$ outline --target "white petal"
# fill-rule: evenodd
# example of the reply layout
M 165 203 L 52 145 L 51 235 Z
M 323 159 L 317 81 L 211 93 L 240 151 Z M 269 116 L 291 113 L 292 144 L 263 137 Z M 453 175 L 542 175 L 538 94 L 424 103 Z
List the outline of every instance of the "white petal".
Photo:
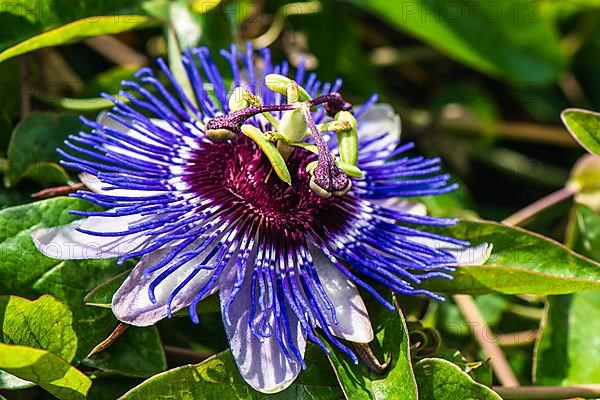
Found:
M 300 362 L 293 362 L 287 359 L 281 348 L 274 331 L 272 335 L 261 342 L 251 331 L 248 325 L 248 320 L 251 306 L 250 291 L 250 282 L 251 272 L 246 272 L 244 283 L 229 307 L 229 324 L 224 317 L 223 321 L 232 352 L 242 376 L 248 384 L 258 391 L 265 393 L 277 393 L 287 388 L 294 381 L 301 370 Z M 304 355 L 306 344 L 306 336 L 297 319 L 288 307 L 288 320 L 293 340 L 301 355 Z M 229 275 L 224 280 L 230 284 L 222 287 L 220 291 L 221 306 L 224 315 L 224 309 L 232 292 L 231 287 L 236 275 L 235 268 L 231 268 Z M 275 318 L 270 311 L 268 321 L 274 328 Z
M 365 112 L 359 119 L 358 132 L 360 152 L 373 152 L 382 151 L 381 158 L 383 158 L 397 147 L 400 140 L 401 126 L 400 118 L 394 111 L 393 107 L 388 104 L 375 104 L 368 108 Z M 377 137 L 381 137 L 380 139 L 370 143 L 364 144 Z
M 376 200 L 376 202 L 382 206 L 396 211 L 403 212 L 419 216 L 427 216 L 427 209 L 424 204 L 416 202 L 405 200 L 401 198 L 396 197 L 383 200 Z
M 159 195 L 167 192 L 162 191 L 149 191 L 141 190 L 119 189 L 111 189 L 113 186 L 102 183 L 97 177 L 86 172 L 84 172 L 79 174 L 79 179 L 90 191 L 104 195 L 130 197 L 143 197 Z
M 374 338 L 373 330 L 367 310 L 362 298 L 353 282 L 350 281 L 336 266 L 332 264 L 320 250 L 316 249 L 311 251 L 318 275 L 327 295 L 335 307 L 338 324 L 330 326 L 333 334 L 338 337 L 357 343 L 370 343 Z
M 136 130 L 131 129 L 110 117 L 108 112 L 104 111 L 99 114 L 97 118 L 97 122 L 104 126 L 125 134 L 138 140 L 157 146 L 164 147 L 164 145 L 142 134 Z M 156 125 L 164 129 L 168 130 L 172 132 L 173 130 L 168 123 L 158 119 L 152 119 L 152 122 Z M 125 152 L 138 155 L 137 153 L 133 153 L 125 150 Z M 106 146 L 108 148 L 112 148 L 116 146 Z
M 150 219 L 136 214 L 130 216 L 110 217 L 90 217 L 78 220 L 63 226 L 38 229 L 32 233 L 33 242 L 41 253 L 49 257 L 63 260 L 78 259 L 113 258 L 139 248 L 148 242 L 149 238 L 142 232 L 134 234 L 119 236 L 96 236 L 79 232 L 76 228 L 97 232 L 119 232 L 127 230 L 129 225 L 147 221 Z
M 469 247 L 465 248 L 457 245 L 440 240 L 430 238 L 416 237 L 409 237 L 408 239 L 414 242 L 418 243 L 437 249 L 447 251 L 454 255 L 457 260 L 456 265 L 482 265 L 489 257 L 491 253 L 493 245 L 492 244 L 484 243 L 474 247 Z
M 157 285 L 154 292 L 157 303 L 151 303 L 148 289 L 152 281 L 165 270 L 175 263 L 172 261 L 162 268 L 152 273 L 146 278 L 142 272 L 161 261 L 172 249 L 171 245 L 143 256 L 140 261 L 132 272 L 114 295 L 112 301 L 112 309 L 117 319 L 128 324 L 139 326 L 149 326 L 166 317 L 168 308 L 168 299 L 173 291 L 194 269 L 206 255 L 206 251 L 184 264 Z M 188 306 L 197 294 L 213 275 L 214 270 L 202 269 L 175 297 L 171 304 L 171 312 L 174 313 Z M 214 293 L 217 289 L 217 285 L 205 297 Z

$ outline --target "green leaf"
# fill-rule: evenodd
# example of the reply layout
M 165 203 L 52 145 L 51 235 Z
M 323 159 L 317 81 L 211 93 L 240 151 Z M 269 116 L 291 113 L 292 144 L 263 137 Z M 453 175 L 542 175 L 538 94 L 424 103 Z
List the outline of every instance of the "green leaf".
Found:
M 69 210 L 91 211 L 96 208 L 91 203 L 78 199 L 63 197 L 51 199 L 0 210 L 0 249 L 2 257 L 0 257 L 0 293 L 9 293 L 22 296 L 35 296 L 40 294 L 32 289 L 34 283 L 48 271 L 63 262 L 43 256 L 35 247 L 31 238 L 31 233 L 38 228 L 62 225 L 69 223 L 77 218 L 69 213 Z
M 65 302 L 73 313 L 74 320 L 73 327 L 78 337 L 78 347 L 74 362 L 80 362 L 99 343 L 105 339 L 115 327 L 117 322 L 110 309 L 104 309 L 85 305 L 83 299 L 86 293 L 93 287 L 123 270 L 114 265 L 113 260 L 85 260 L 83 261 L 64 261 L 59 263 L 37 280 L 33 286 L 34 290 L 39 293 L 48 293 Z
M 238 399 L 251 400 L 264 399 L 283 400 L 336 400 L 341 398 L 341 394 L 334 377 L 328 372 L 327 363 L 321 350 L 315 346 L 308 345 L 306 352 L 305 363 L 309 366 L 288 389 L 275 395 L 266 395 L 258 392 L 247 385 L 239 373 L 232 355 L 229 350 L 214 356 L 199 364 L 179 367 L 154 376 L 125 394 L 119 400 L 145 400 L 150 398 L 155 400 L 181 398 L 186 398 L 198 400 L 209 400 L 221 398 L 229 400 Z
M 570 217 L 570 221 L 568 229 L 568 236 L 566 245 L 578 252 L 589 257 L 594 260 L 600 261 L 600 215 L 585 205 L 580 204 L 576 204 Z
M 125 31 L 144 28 L 158 25 L 160 21 L 148 17 L 143 8 L 145 2 L 137 0 L 109 0 L 91 3 L 84 0 L 41 0 L 31 4 L 28 0 L 0 0 L 0 6 L 3 12 L 3 24 L 5 28 L 0 43 L 0 62 L 15 56 L 41 48 L 71 43 L 89 37 L 107 34 L 114 34 Z
M 73 361 L 79 362 L 100 342 L 105 339 L 115 326 L 117 322 L 110 310 L 86 305 L 83 300 L 86 294 L 99 285 L 128 269 L 130 265 L 116 266 L 113 260 L 96 260 L 64 261 L 48 258 L 39 253 L 32 242 L 31 233 L 38 228 L 63 225 L 77 218 L 69 214 L 69 210 L 92 210 L 97 209 L 90 202 L 72 198 L 55 198 L 21 206 L 0 210 L 0 247 L 2 254 L 0 261 L 0 293 L 12 293 L 23 296 L 36 296 L 40 294 L 48 293 L 67 304 L 73 315 L 72 326 L 77 336 L 77 349 Z M 156 332 L 152 334 L 133 330 L 130 342 L 135 349 L 127 355 L 128 364 L 123 364 L 117 356 L 102 363 L 103 368 L 119 371 L 124 374 L 131 374 L 131 359 L 135 356 L 140 365 L 147 365 L 149 359 L 155 360 L 154 373 L 165 369 L 164 361 L 160 362 L 162 351 Z M 151 368 L 146 367 L 144 374 Z
M 590 153 L 600 157 L 600 113 L 581 109 L 566 109 L 561 114 L 561 119 L 571 135 L 582 147 Z
M 4 371 L 0 370 L 0 389 L 14 390 L 18 390 L 30 388 L 37 386 L 33 383 L 22 379 L 15 376 Z
M 61 357 L 67 361 L 71 361 L 75 355 L 77 347 L 77 337 L 72 327 L 72 314 L 68 307 L 51 296 L 45 295 L 33 301 L 14 296 L 0 296 L 0 308 L 1 338 L 3 343 L 20 345 L 47 350 Z
M 457 366 L 450 362 L 439 358 L 428 358 L 420 361 L 415 364 L 415 375 L 419 390 L 419 399 L 430 400 L 463 400 L 467 399 L 480 400 L 502 400 L 497 394 L 487 387 L 474 381 Z
M 430 290 L 449 293 L 457 293 L 480 294 L 494 292 L 509 294 L 563 294 L 586 290 L 600 290 L 600 267 L 598 263 L 577 254 L 555 241 L 525 230 L 487 221 L 462 221 L 454 226 L 429 230 L 469 241 L 473 245 L 484 243 L 494 244 L 490 258 L 482 266 L 458 266 L 453 280 L 432 279 L 425 282 L 423 286 Z
M 0 369 L 20 378 L 37 384 L 58 398 L 64 400 L 84 400 L 91 386 L 91 380 L 81 372 L 56 355 L 48 351 L 24 346 L 0 344 Z
M 493 372 L 489 360 L 481 361 L 468 361 L 460 351 L 451 349 L 446 349 L 437 352 L 435 356 L 449 361 L 460 368 L 465 373 L 471 377 L 475 381 L 486 386 L 492 386 L 493 380 Z
M 24 176 L 46 185 L 55 184 L 64 184 L 69 180 L 68 176 L 62 167 L 58 164 L 60 157 L 56 150 L 70 134 L 74 134 L 81 130 L 83 125 L 77 116 L 64 114 L 60 115 L 47 113 L 32 113 L 18 124 L 14 129 L 8 149 L 9 169 L 5 177 L 5 183 L 7 187 L 15 186 Z
M 465 1 L 449 3 L 443 0 L 417 0 L 390 6 L 389 0 L 372 0 L 364 1 L 352 0 L 355 5 L 371 12 L 392 25 L 407 32 L 456 60 L 487 74 L 515 82 L 546 84 L 553 82 L 563 70 L 565 61 L 561 51 L 559 38 L 552 24 L 545 16 L 540 14 L 537 3 L 526 0 L 489 0 L 474 2 Z
M 576 385 L 600 381 L 600 365 L 597 361 L 600 357 L 600 347 L 596 345 L 600 340 L 600 291 L 591 291 L 568 295 L 548 297 L 545 317 L 542 322 L 541 334 L 537 344 L 534 360 L 534 380 L 538 385 Z M 592 210 L 582 205 L 576 205 L 573 211 L 568 232 L 568 246 L 600 261 L 600 216 Z
M 390 312 L 385 321 L 383 331 L 379 333 L 378 337 L 381 341 L 382 352 L 386 356 L 391 355 L 392 362 L 385 374 L 377 374 L 371 371 L 362 363 L 355 365 L 348 357 L 332 348 L 329 357 L 343 391 L 348 399 L 403 399 L 408 400 L 417 399 L 417 388 L 411 365 L 409 335 L 402 313 L 399 308 L 396 312 Z
M 546 312 L 541 329 L 541 335 L 537 345 L 534 360 L 534 380 L 537 385 L 575 385 L 596 382 L 600 379 L 600 365 L 597 361 L 600 356 L 600 348 L 596 344 L 600 339 L 600 291 L 590 291 L 572 295 L 550 296 L 548 299 Z
M 86 359 L 82 362 L 88 366 L 96 368 L 105 372 L 112 373 L 134 377 L 150 377 L 165 370 L 167 365 L 164 351 L 159 337 L 157 328 L 153 326 L 148 328 L 129 327 L 127 331 L 108 349 L 96 355 L 91 359 Z
M 118 323 L 109 308 L 102 308 L 86 305 L 83 299 L 89 291 L 100 284 L 129 269 L 130 265 L 116 266 L 113 260 L 85 260 L 62 262 L 48 272 L 34 284 L 34 289 L 41 293 L 49 293 L 65 302 L 73 312 L 74 320 L 73 326 L 78 336 L 78 347 L 75 360 L 80 361 L 99 343 L 107 337 Z M 98 355 L 92 360 L 88 363 L 101 369 L 129 376 L 146 376 L 163 371 L 166 367 L 163 350 L 156 330 L 133 329 L 122 336 L 114 345 L 105 352 Z M 136 363 L 140 369 L 135 368 Z

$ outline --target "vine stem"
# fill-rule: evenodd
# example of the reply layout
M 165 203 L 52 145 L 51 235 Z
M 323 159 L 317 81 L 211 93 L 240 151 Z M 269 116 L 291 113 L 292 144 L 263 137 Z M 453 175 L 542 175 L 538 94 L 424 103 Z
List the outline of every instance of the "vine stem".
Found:
M 600 396 L 600 384 L 591 384 L 587 385 L 569 386 L 564 387 L 556 386 L 529 386 L 513 387 L 493 386 L 492 389 L 505 400 L 519 400 L 523 399 L 530 400 L 536 400 L 540 399 L 549 400 L 567 399 L 574 398 L 595 398 Z
M 95 51 L 116 64 L 135 67 L 141 67 L 148 64 L 148 58 L 131 47 L 114 37 L 106 35 L 89 38 L 85 40 L 84 43 Z
M 469 326 L 477 342 L 488 357 L 490 357 L 490 364 L 499 381 L 503 387 L 518 387 L 519 383 L 510 366 L 503 352 L 498 345 L 498 341 L 481 314 L 472 296 L 468 295 L 454 295 L 453 298 Z
M 512 226 L 517 226 L 522 224 L 543 210 L 568 198 L 574 195 L 577 189 L 571 186 L 566 186 L 538 200 L 513 214 L 502 221 L 504 224 Z
M 119 323 L 116 328 L 112 331 L 108 337 L 100 343 L 94 347 L 86 357 L 87 358 L 91 358 L 107 349 L 116 342 L 119 337 L 128 329 L 129 325 L 123 323 Z

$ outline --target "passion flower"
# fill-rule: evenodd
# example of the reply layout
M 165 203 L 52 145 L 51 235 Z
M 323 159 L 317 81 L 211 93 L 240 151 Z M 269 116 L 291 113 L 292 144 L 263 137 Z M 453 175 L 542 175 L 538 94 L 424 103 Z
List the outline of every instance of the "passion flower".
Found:
M 156 61 L 165 79 L 161 81 L 149 67 L 139 70 L 134 81 L 126 81 L 114 107 L 95 121 L 84 120 L 90 129 L 70 137 L 61 152 L 65 166 L 78 170 L 89 190 L 72 194 L 103 207 L 105 211 L 71 212 L 86 217 L 64 226 L 37 230 L 32 236 L 37 247 L 45 255 L 59 259 L 118 258 L 118 262 L 141 257 L 137 265 L 113 297 L 112 310 L 123 323 L 147 327 L 187 306 L 192 320 L 198 322 L 196 305 L 209 295 L 219 292 L 223 321 L 231 349 L 243 377 L 253 388 L 268 393 L 279 392 L 291 384 L 305 364 L 303 360 L 307 339 L 326 349 L 322 337 L 358 361 L 348 342 L 367 343 L 373 340 L 373 330 L 358 288 L 376 297 L 382 304 L 394 309 L 371 284 L 378 283 L 400 294 L 438 296 L 418 287 L 421 282 L 432 277 L 450 278 L 455 265 L 480 263 L 488 257 L 490 245 L 472 248 L 465 242 L 419 230 L 416 226 L 452 226 L 456 220 L 428 217 L 422 205 L 406 202 L 405 197 L 442 194 L 455 189 L 447 174 L 440 174 L 439 160 L 407 155 L 413 144 L 399 144 L 400 122 L 389 105 L 377 104 L 375 95 L 356 108 L 340 96 L 341 81 L 322 83 L 300 63 L 292 79 L 286 62 L 273 67 L 268 49 L 239 51 L 234 47 L 221 53 L 232 66 L 225 80 L 204 47 L 188 51 L 181 58 L 195 96 L 189 99 L 163 60 Z

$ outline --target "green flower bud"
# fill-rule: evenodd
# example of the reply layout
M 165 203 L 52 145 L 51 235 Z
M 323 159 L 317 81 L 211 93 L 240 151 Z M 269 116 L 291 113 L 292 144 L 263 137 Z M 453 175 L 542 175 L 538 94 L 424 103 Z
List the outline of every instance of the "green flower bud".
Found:
M 350 166 L 355 166 L 358 158 L 358 141 L 357 122 L 354 116 L 349 111 L 341 111 L 336 114 L 335 119 L 337 121 L 344 121 L 350 123 L 351 129 L 336 132 L 341 161 Z

